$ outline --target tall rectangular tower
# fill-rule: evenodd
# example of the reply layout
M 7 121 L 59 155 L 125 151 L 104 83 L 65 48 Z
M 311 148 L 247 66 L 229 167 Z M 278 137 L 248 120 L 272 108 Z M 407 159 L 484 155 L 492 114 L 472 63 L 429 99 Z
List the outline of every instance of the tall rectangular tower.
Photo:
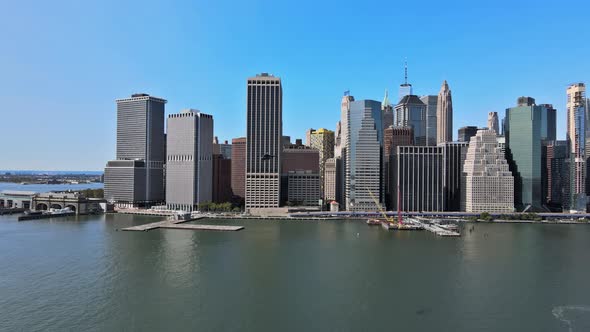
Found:
M 168 208 L 181 210 L 192 211 L 198 208 L 198 204 L 212 200 L 212 161 L 213 139 L 213 116 L 189 109 L 177 114 L 169 114 L 167 129 L 167 157 L 166 200 Z
M 432 95 L 421 96 L 420 100 L 426 105 L 425 123 L 426 135 L 426 146 L 437 146 L 437 112 L 438 96 Z
M 567 111 L 567 139 L 570 151 L 570 202 L 569 206 L 571 211 L 585 211 L 587 198 L 585 185 L 586 179 L 586 152 L 585 148 L 586 142 L 586 105 L 585 92 L 586 88 L 584 83 L 571 84 L 567 89 L 567 101 L 566 105 Z
M 280 173 L 282 146 L 282 87 L 280 78 L 264 73 L 247 79 L 247 121 L 246 176 L 246 195 L 245 199 L 246 209 L 255 208 L 270 208 L 279 207 L 280 201 Z
M 534 212 L 542 209 L 543 202 L 542 183 L 541 175 L 542 173 L 541 165 L 542 161 L 542 140 L 541 136 L 542 128 L 542 117 L 543 109 L 535 104 L 535 100 L 530 97 L 519 97 L 517 106 L 506 110 L 505 124 L 506 144 L 506 156 L 514 177 L 514 193 L 515 197 L 514 202 L 519 210 L 525 209 L 530 205 Z
M 438 97 L 437 106 L 437 116 L 436 114 L 437 122 L 437 143 L 449 142 L 452 141 L 453 121 L 453 115 L 452 96 L 451 91 L 446 80 L 442 84 Z
M 232 139 L 231 164 L 231 188 L 234 196 L 238 196 L 243 199 L 245 196 L 245 178 L 246 156 L 246 137 L 241 137 Z
M 134 94 L 129 98 L 117 99 L 117 135 L 116 160 L 108 163 L 105 169 L 105 198 L 120 205 L 139 206 L 147 206 L 162 202 L 164 198 L 164 169 L 165 155 L 164 128 L 164 111 L 166 100 L 145 94 Z
M 334 157 L 334 132 L 323 128 L 318 129 L 320 130 L 313 130 L 309 133 L 310 141 L 309 146 L 319 151 L 319 162 L 320 184 L 320 188 L 321 196 L 325 199 L 324 185 L 324 181 L 325 165 L 327 159 Z
M 348 135 L 345 164 L 345 190 L 346 210 L 351 211 L 374 211 L 378 209 L 377 203 L 383 203 L 383 186 L 382 157 L 383 131 L 382 124 L 381 103 L 373 100 L 351 101 L 348 116 Z

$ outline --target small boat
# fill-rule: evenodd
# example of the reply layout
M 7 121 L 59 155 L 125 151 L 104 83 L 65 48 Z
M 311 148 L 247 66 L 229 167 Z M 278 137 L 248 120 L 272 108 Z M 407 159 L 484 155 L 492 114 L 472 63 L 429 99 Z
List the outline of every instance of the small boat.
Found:
M 367 225 L 372 226 L 380 225 L 381 223 L 381 221 L 377 219 L 369 219 L 366 221 Z

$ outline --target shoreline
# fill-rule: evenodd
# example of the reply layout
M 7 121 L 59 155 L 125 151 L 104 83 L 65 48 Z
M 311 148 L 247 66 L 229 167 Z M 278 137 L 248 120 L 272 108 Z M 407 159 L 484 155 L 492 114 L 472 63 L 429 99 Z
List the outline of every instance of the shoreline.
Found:
M 227 219 L 238 220 L 242 219 L 251 220 L 258 220 L 279 221 L 283 220 L 304 221 L 364 221 L 368 218 L 356 217 L 300 217 L 278 216 L 255 216 L 233 215 L 209 214 L 204 214 L 204 219 Z M 489 221 L 479 220 L 475 221 L 464 219 L 449 219 L 457 222 L 461 222 L 473 224 L 481 223 L 510 224 L 553 224 L 560 225 L 558 224 L 570 225 L 574 224 L 579 225 L 590 225 L 590 221 L 562 220 L 544 220 L 540 221 L 530 220 L 495 220 Z M 128 214 L 150 216 L 154 216 L 154 214 L 148 213 L 142 213 L 138 211 L 133 213 L 125 212 L 120 214 Z M 429 220 L 440 219 L 442 218 L 431 218 L 433 219 L 425 218 Z M 121 213 L 119 212 L 107 212 L 110 213 Z

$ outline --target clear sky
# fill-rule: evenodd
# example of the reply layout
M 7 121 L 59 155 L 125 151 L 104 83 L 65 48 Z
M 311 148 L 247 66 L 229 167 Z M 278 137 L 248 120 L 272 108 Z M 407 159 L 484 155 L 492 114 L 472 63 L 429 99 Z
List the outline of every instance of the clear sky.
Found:
M 453 91 L 454 113 L 454 132 L 463 125 L 485 126 L 488 111 L 499 111 L 502 118 L 506 108 L 514 105 L 519 95 L 535 96 L 537 103 L 551 103 L 558 108 L 558 138 L 565 138 L 565 89 L 569 83 L 580 81 L 590 83 L 589 3 L 581 0 L 574 5 L 559 1 L 370 1 L 289 1 L 263 0 L 241 1 L 214 0 L 200 1 L 35 1 L 4 1 L 0 11 L 0 145 L 0 169 L 99 170 L 115 156 L 116 100 L 140 91 L 168 99 L 167 113 L 177 112 L 184 108 L 195 108 L 214 116 L 215 134 L 222 140 L 245 135 L 245 106 L 246 78 L 266 71 L 282 78 L 284 91 L 283 118 L 284 134 L 301 138 L 308 127 L 333 129 L 338 119 L 342 92 L 349 89 L 356 99 L 382 99 L 386 87 L 395 100 L 403 75 L 403 61 L 408 58 L 410 82 L 416 95 L 437 94 L 445 78 Z

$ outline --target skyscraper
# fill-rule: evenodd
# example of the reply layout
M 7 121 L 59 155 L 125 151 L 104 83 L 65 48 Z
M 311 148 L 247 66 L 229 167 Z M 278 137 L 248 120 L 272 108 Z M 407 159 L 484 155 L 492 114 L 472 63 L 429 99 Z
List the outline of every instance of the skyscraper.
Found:
M 318 206 L 320 197 L 320 152 L 316 149 L 303 145 L 301 140 L 297 139 L 295 144 L 288 145 L 283 151 L 281 168 L 282 186 L 281 193 L 283 202 L 294 205 Z
M 386 89 L 383 101 L 381 105 L 382 113 L 382 123 L 383 129 L 385 129 L 394 124 L 394 114 L 393 107 L 389 101 L 388 92 Z
M 197 110 L 187 109 L 178 114 L 172 114 L 168 116 L 167 135 L 166 192 L 166 202 L 168 208 L 189 211 L 197 210 L 199 204 L 212 200 L 212 180 L 213 176 L 212 161 L 213 139 L 213 116 L 202 113 Z
M 307 131 L 306 129 L 305 144 L 307 146 L 311 146 L 311 134 L 316 131 L 314 130 L 316 129 L 310 128 Z
M 282 147 L 282 87 L 280 78 L 264 73 L 247 79 L 247 122 L 246 177 L 246 195 L 245 199 L 246 209 L 257 208 L 267 208 L 278 207 L 280 203 L 280 171 Z
M 399 209 L 403 211 L 444 211 L 443 170 L 444 166 L 444 152 L 442 147 L 438 146 L 397 146 L 397 152 L 392 155 L 391 172 L 396 184 L 396 188 L 392 188 L 390 196 L 391 201 L 390 205 L 394 211 L 398 209 L 397 203 L 400 202 L 401 205 Z
M 477 134 L 478 128 L 475 126 L 466 126 L 458 129 L 458 141 L 461 142 L 470 142 L 471 137 L 475 136 Z
M 354 101 L 354 97 L 350 95 L 349 91 L 345 91 L 340 103 L 341 115 L 341 120 L 337 123 L 336 132 L 334 156 L 338 165 L 337 168 L 338 171 L 336 181 L 336 200 L 341 204 L 345 204 L 346 198 L 345 199 L 346 192 L 345 188 L 346 178 L 345 180 L 346 172 L 345 170 L 346 164 L 347 146 L 349 137 L 348 136 L 348 120 L 350 109 L 350 103 Z
M 319 150 L 319 161 L 320 187 L 321 196 L 324 197 L 324 180 L 325 164 L 326 160 L 334 156 L 334 132 L 323 128 L 319 128 L 321 129 L 311 131 L 309 135 L 310 135 L 310 142 L 309 147 Z
M 478 130 L 477 134 L 471 138 L 465 160 L 463 171 L 461 209 L 467 212 L 487 212 L 494 213 L 513 212 L 514 208 L 514 184 L 513 177 L 503 153 L 499 149 L 495 131 L 490 130 Z
M 328 202 L 337 200 L 337 189 L 336 185 L 338 172 L 338 164 L 336 158 L 328 158 L 325 163 L 324 168 L 324 201 Z
M 500 135 L 501 134 L 499 128 L 499 122 L 498 113 L 496 112 L 489 112 L 488 114 L 488 118 L 487 123 L 488 129 L 492 130 L 498 135 Z
M 556 122 L 557 118 L 556 115 L 557 111 L 552 104 L 541 104 L 539 105 L 541 113 L 541 140 L 546 142 L 551 141 L 556 141 Z
M 437 111 L 438 97 L 433 95 L 428 95 L 420 98 L 420 99 L 426 106 L 425 122 L 426 138 L 426 145 L 431 146 L 437 146 Z
M 241 198 L 245 198 L 245 184 L 246 154 L 246 137 L 241 137 L 232 139 L 231 164 L 231 187 L 233 195 L 237 196 Z
M 395 107 L 395 126 L 400 127 L 412 127 L 414 135 L 414 145 L 426 145 L 426 105 L 416 95 L 405 95 Z
M 231 176 L 232 160 L 224 157 L 222 154 L 212 154 L 212 201 L 216 203 L 232 202 Z
M 164 111 L 166 100 L 145 94 L 134 94 L 129 98 L 117 99 L 117 137 L 116 160 L 108 162 L 105 171 L 105 197 L 108 201 L 127 206 L 148 206 L 163 202 L 165 197 L 164 190 L 164 174 L 165 152 L 164 129 Z
M 566 105 L 567 111 L 567 139 L 570 151 L 570 202 L 569 206 L 571 211 L 585 211 L 587 198 L 586 193 L 586 153 L 585 149 L 586 139 L 586 103 L 585 92 L 586 88 L 584 83 L 571 84 L 567 89 L 567 101 Z
M 453 122 L 453 115 L 452 98 L 451 91 L 446 80 L 442 84 L 438 97 L 437 108 L 437 143 L 450 142 L 452 141 Z
M 232 149 L 232 145 L 227 142 L 229 141 L 225 140 L 224 143 L 219 143 L 218 137 L 216 136 L 215 135 L 213 142 L 213 148 L 212 153 L 214 154 L 218 154 L 222 155 L 224 159 L 231 159 Z
M 566 166 L 569 166 L 568 159 L 568 150 L 567 141 L 553 141 L 543 147 L 545 153 L 544 176 L 545 180 L 544 185 L 543 192 L 546 197 L 547 204 L 552 210 L 559 211 L 570 208 L 568 207 L 569 202 L 567 197 L 569 184 L 569 171 Z
M 382 128 L 381 103 L 373 100 L 351 101 L 348 116 L 348 135 L 346 151 L 345 173 L 346 209 L 350 211 L 374 211 L 378 208 L 375 200 L 382 203 L 382 141 L 383 133 Z
M 543 200 L 541 173 L 542 154 L 541 129 L 542 124 L 541 117 L 543 111 L 540 106 L 536 106 L 534 98 L 528 97 L 519 97 L 517 106 L 506 110 L 505 126 L 506 146 L 506 155 L 512 172 L 514 177 L 514 193 L 515 197 L 514 202 L 519 210 L 525 209 L 530 205 L 533 210 L 542 210 Z
M 463 175 L 463 171 L 464 163 L 469 145 L 469 142 L 446 142 L 439 145 L 443 150 L 444 156 L 443 183 L 444 201 L 445 211 L 461 211 L 461 194 Z
M 392 157 L 397 151 L 397 146 L 409 146 L 413 145 L 414 136 L 412 127 L 398 127 L 390 126 L 384 130 L 383 147 L 384 145 L 384 167 L 385 201 L 389 210 L 393 207 L 390 205 L 392 190 L 396 190 L 396 182 L 394 182 L 394 177 L 391 171 L 391 164 L 393 161 Z

